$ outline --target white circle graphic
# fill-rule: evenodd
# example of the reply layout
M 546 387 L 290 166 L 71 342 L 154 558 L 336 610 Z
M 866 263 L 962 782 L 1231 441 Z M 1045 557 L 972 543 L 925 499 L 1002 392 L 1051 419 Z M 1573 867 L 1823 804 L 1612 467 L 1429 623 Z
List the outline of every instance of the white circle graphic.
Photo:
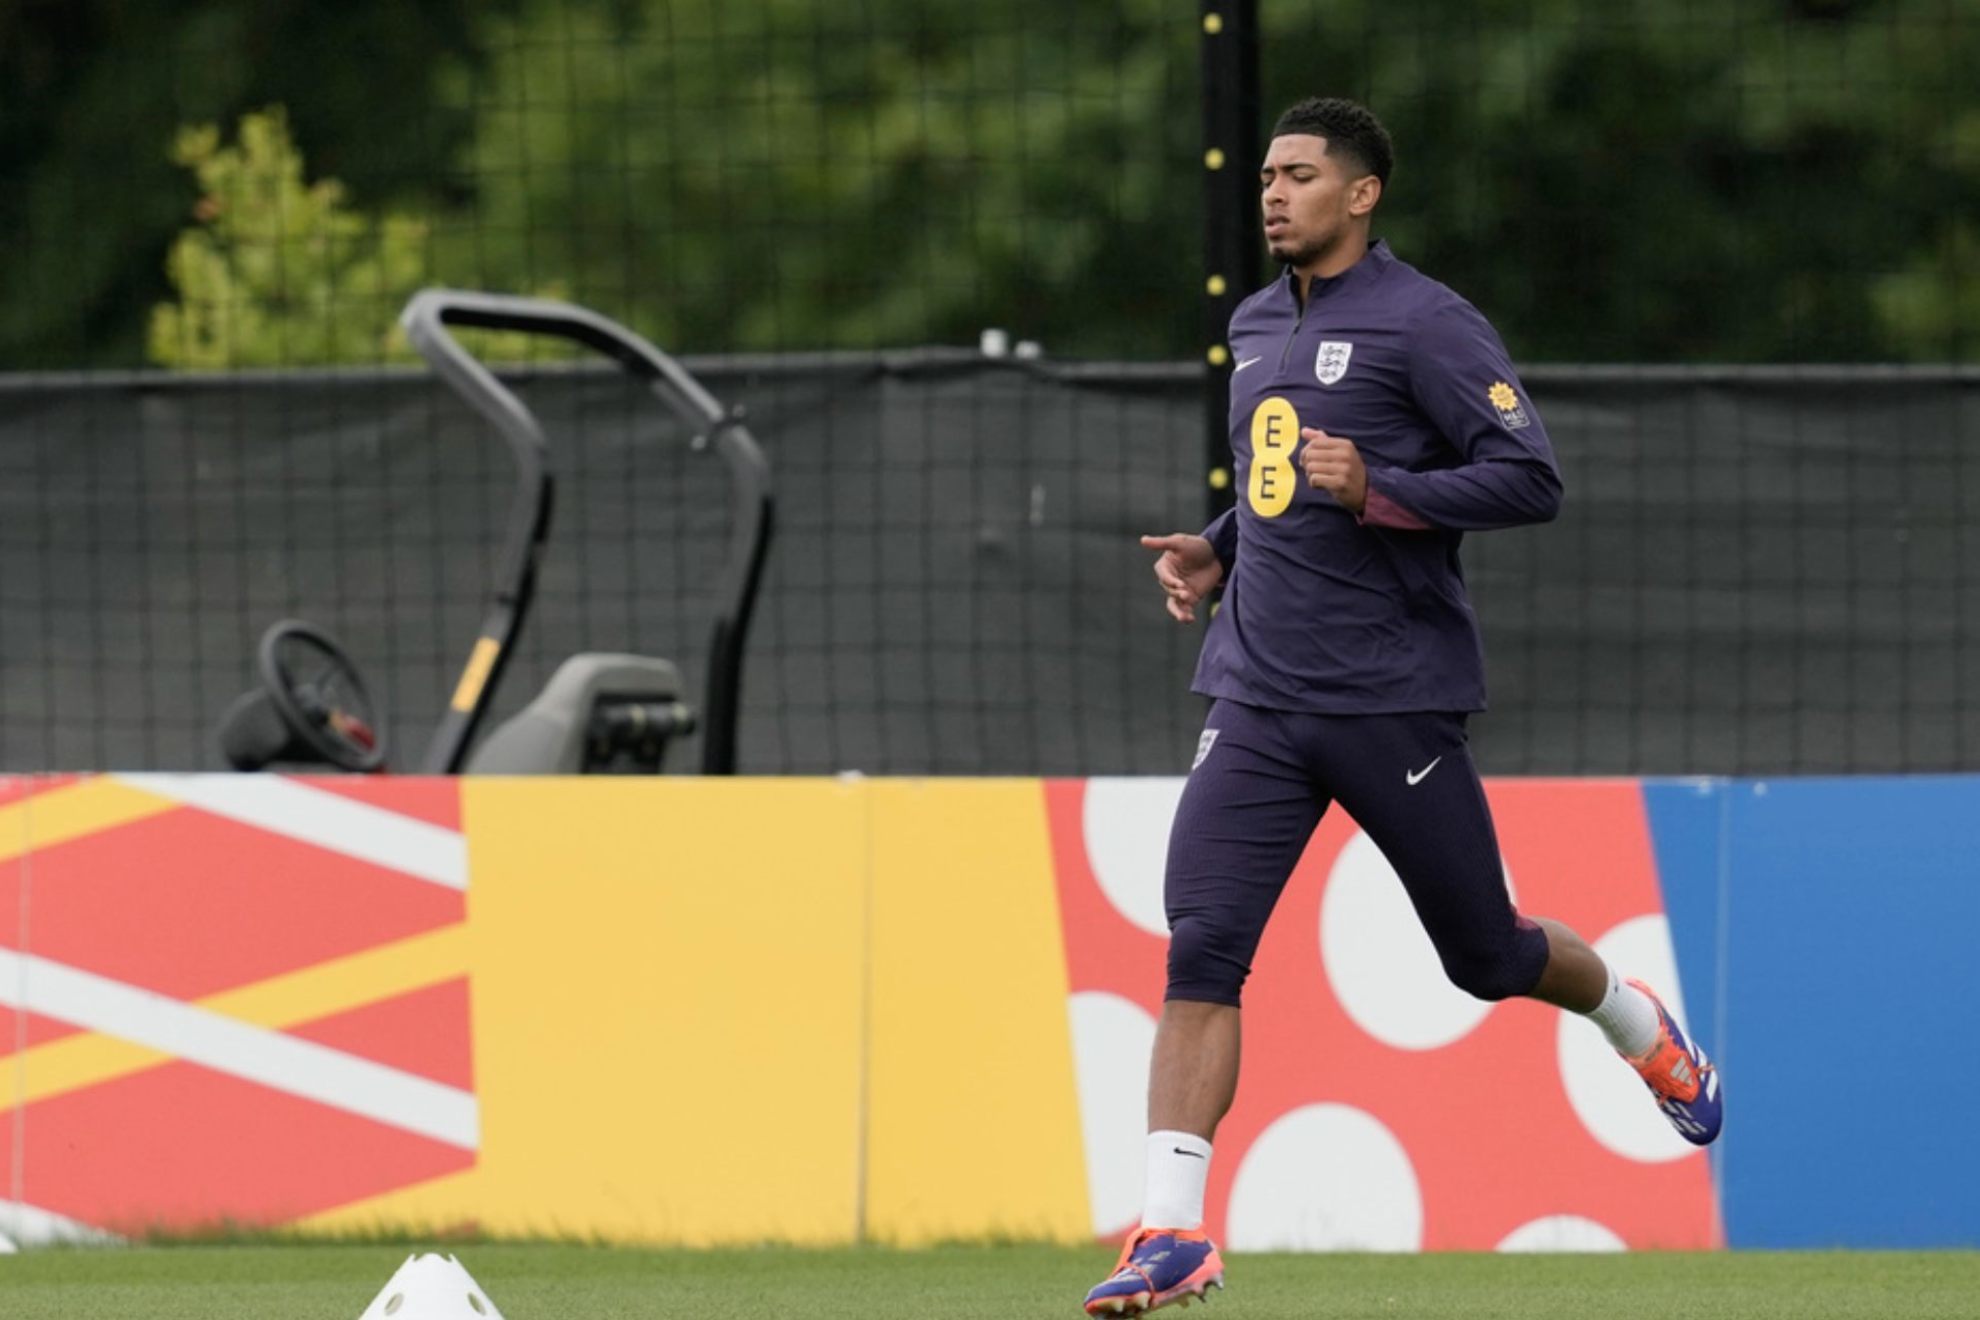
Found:
M 1509 1233 L 1497 1246 L 1496 1251 L 1508 1253 L 1618 1252 L 1628 1250 L 1625 1241 L 1612 1230 L 1598 1222 L 1581 1216 L 1563 1214 L 1547 1216 L 1530 1221 Z
M 1557 1052 L 1564 1088 L 1577 1117 L 1601 1145 L 1624 1158 L 1649 1163 L 1668 1162 L 1697 1150 L 1671 1128 L 1637 1074 L 1616 1053 L 1596 1026 L 1575 1014 L 1562 1011 L 1558 1027 Z M 1687 1033 L 1691 1027 L 1683 1006 L 1668 924 L 1664 916 L 1651 914 L 1625 920 L 1593 942 L 1594 950 L 1624 979 L 1641 979 L 1653 988 Z
M 1228 1245 L 1234 1250 L 1327 1250 L 1412 1251 L 1421 1248 L 1423 1215 L 1421 1194 L 1412 1163 L 1398 1140 L 1378 1119 L 1360 1109 L 1338 1104 L 1317 1104 L 1287 1112 L 1263 1132 L 1246 1153 L 1233 1185 L 1227 1223 Z
M 1357 832 L 1344 847 L 1331 868 L 1321 906 L 1319 938 L 1322 961 L 1335 995 L 1351 1019 L 1370 1035 L 1394 1048 L 1419 1051 L 1444 1047 L 1464 1037 L 1482 1023 L 1495 1006 L 1458 989 L 1449 980 L 1396 872 L 1367 834 Z
M 1147 1084 L 1157 1022 L 1143 1009 L 1122 997 L 1104 992 L 1079 992 L 1069 997 L 1069 1008 L 1092 1224 L 1096 1236 L 1116 1235 L 1138 1221 L 1144 1190 Z
M 1140 929 L 1166 939 L 1169 933 L 1164 904 L 1164 880 L 1170 827 L 1187 779 L 1174 777 L 1096 778 L 1087 781 L 1083 811 L 1083 832 L 1088 862 L 1104 895 L 1125 918 Z

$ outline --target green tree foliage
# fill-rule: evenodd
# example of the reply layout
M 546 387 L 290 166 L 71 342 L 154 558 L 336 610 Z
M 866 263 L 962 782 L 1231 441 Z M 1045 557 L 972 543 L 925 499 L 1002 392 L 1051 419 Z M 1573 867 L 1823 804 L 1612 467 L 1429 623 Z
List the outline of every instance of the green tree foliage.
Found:
M 849 7 L 794 0 L 674 0 L 667 4 L 534 0 L 496 36 L 468 176 L 478 180 L 477 226 L 465 231 L 489 273 L 551 271 L 675 345 L 699 349 L 849 347 L 973 338 L 976 327 L 999 323 L 1061 352 L 1190 357 L 1200 351 L 1197 293 L 1201 172 L 1194 7 L 1148 0 L 1097 6 L 1025 1 L 990 8 L 957 0 L 871 0 Z M 1484 306 L 1524 358 L 1547 360 L 1839 360 L 1980 358 L 1973 223 L 1980 201 L 1980 9 L 1976 0 L 1730 0 L 1714 5 L 1616 7 L 1592 0 L 1261 0 L 1266 113 L 1306 93 L 1351 94 L 1370 101 L 1393 127 L 1402 161 L 1379 226 L 1402 254 Z
M 1466 293 L 1492 316 L 1522 356 L 1540 360 L 1771 361 L 1980 359 L 1980 305 L 1972 220 L 1980 203 L 1980 11 L 1974 0 L 1723 0 L 1707 5 L 1617 7 L 1578 0 L 1352 0 L 1300 7 L 1266 0 L 1265 85 L 1274 104 L 1323 88 L 1370 99 L 1397 137 L 1399 166 L 1384 208 L 1384 227 L 1414 262 Z
M 447 199 L 448 171 L 474 125 L 474 107 L 435 94 L 436 85 L 468 77 L 479 59 L 479 24 L 510 11 L 514 0 L 215 0 L 14 0 L 0 4 L 0 250 L 0 369 L 133 365 L 140 357 L 152 305 L 166 293 L 164 255 L 191 205 L 187 177 L 171 160 L 172 143 L 184 123 L 229 122 L 253 107 L 282 102 L 314 168 L 347 181 L 354 204 L 366 208 L 401 201 L 431 212 Z
M 565 277 L 578 300 L 629 318 L 667 347 L 692 351 L 867 347 L 974 340 L 993 323 L 1063 350 L 1159 357 L 1196 338 L 1199 191 L 1193 7 L 1159 0 L 1076 6 L 1042 0 L 871 0 L 844 5 L 802 0 L 689 0 L 634 4 L 535 0 L 490 38 L 490 72 L 474 94 L 483 114 L 465 175 L 477 182 L 475 222 L 452 233 L 452 248 L 473 253 L 487 282 Z
M 193 223 L 176 238 L 165 263 L 176 300 L 154 306 L 148 340 L 151 361 L 187 370 L 319 366 L 419 360 L 396 322 L 398 314 L 419 287 L 448 281 L 430 263 L 429 223 L 395 212 L 371 218 L 351 209 L 344 186 L 333 178 L 307 182 L 304 161 L 291 136 L 285 111 L 278 107 L 242 117 L 237 143 L 225 146 L 213 125 L 182 130 L 173 157 L 196 176 L 201 192 Z M 461 330 L 460 338 L 482 358 L 513 362 L 574 356 L 575 346 L 517 333 Z M 530 291 L 540 297 L 562 297 L 559 286 Z
M 395 214 L 374 222 L 350 210 L 343 186 L 333 179 L 308 183 L 284 113 L 278 108 L 242 118 L 238 144 L 223 146 L 216 127 L 187 128 L 176 143 L 174 158 L 196 174 L 202 194 L 196 211 L 199 221 L 176 238 L 166 265 L 178 300 L 154 307 L 148 340 L 152 361 L 171 367 L 216 369 L 360 362 L 412 356 L 403 339 L 393 333 L 395 313 L 424 278 L 426 225 Z
M 969 341 L 995 324 L 1062 354 L 1192 358 L 1199 352 L 1201 160 L 1197 6 L 1172 0 L 859 0 L 510 0 L 483 6 L 464 0 L 157 0 L 27 0 L 0 13 L 0 233 L 17 259 L 0 265 L 0 367 L 121 360 L 138 340 L 188 200 L 164 148 L 181 122 L 226 122 L 249 105 L 286 102 L 311 169 L 346 181 L 355 212 L 417 215 L 427 223 L 426 278 L 502 290 L 560 285 L 677 351 L 787 350 Z M 1402 255 L 1478 302 L 1525 360 L 1975 360 L 1980 349 L 1980 0 L 1748 0 L 1620 8 L 1604 0 L 1260 0 L 1266 114 L 1309 92 L 1366 98 L 1395 130 L 1400 160 L 1379 227 Z

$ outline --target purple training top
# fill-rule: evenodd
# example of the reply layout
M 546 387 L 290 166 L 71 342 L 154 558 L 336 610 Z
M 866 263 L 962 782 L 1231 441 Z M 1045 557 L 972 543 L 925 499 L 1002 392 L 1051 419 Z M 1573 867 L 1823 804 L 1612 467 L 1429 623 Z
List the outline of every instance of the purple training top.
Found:
M 1462 532 L 1545 522 L 1557 514 L 1562 488 L 1549 441 L 1496 333 L 1479 312 L 1447 287 L 1424 276 L 1376 242 L 1359 262 L 1336 278 L 1314 281 L 1303 309 L 1292 272 L 1243 301 L 1231 319 L 1231 434 L 1238 503 L 1204 530 L 1226 568 L 1226 594 L 1203 645 L 1192 690 L 1270 709 L 1337 714 L 1483 710 L 1485 706 L 1482 648 L 1457 557 Z M 1355 442 L 1368 469 L 1369 491 L 1362 517 L 1351 514 L 1327 492 L 1309 487 L 1298 462 L 1304 426 Z

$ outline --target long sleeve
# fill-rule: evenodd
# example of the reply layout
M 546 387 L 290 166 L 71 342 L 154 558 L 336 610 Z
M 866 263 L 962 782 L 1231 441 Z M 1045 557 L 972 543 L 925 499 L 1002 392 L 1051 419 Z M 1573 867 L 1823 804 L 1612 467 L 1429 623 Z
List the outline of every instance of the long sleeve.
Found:
M 1238 523 L 1235 506 L 1226 510 L 1210 523 L 1201 534 L 1211 545 L 1223 568 L 1224 579 L 1227 583 L 1233 575 L 1238 546 Z
M 1551 444 L 1496 332 L 1479 312 L 1461 300 L 1450 299 L 1429 310 L 1410 336 L 1410 383 L 1415 402 L 1462 458 L 1456 466 L 1417 472 L 1396 468 L 1369 469 L 1369 499 L 1363 521 L 1389 526 L 1484 530 L 1550 521 L 1559 513 L 1562 485 Z

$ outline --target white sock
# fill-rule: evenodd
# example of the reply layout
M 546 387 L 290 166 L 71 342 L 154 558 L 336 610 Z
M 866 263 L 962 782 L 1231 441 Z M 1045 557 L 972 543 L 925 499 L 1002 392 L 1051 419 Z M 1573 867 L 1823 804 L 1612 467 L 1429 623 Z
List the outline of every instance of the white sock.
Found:
M 1201 1227 L 1211 1143 L 1198 1136 L 1178 1131 L 1154 1131 L 1148 1135 L 1143 1227 L 1195 1230 Z
M 1640 1057 L 1648 1053 L 1658 1041 L 1660 1024 L 1656 1006 L 1650 998 L 1631 986 L 1624 984 L 1612 967 L 1609 971 L 1609 988 L 1602 1002 L 1584 1016 L 1601 1029 L 1611 1046 L 1627 1056 Z

